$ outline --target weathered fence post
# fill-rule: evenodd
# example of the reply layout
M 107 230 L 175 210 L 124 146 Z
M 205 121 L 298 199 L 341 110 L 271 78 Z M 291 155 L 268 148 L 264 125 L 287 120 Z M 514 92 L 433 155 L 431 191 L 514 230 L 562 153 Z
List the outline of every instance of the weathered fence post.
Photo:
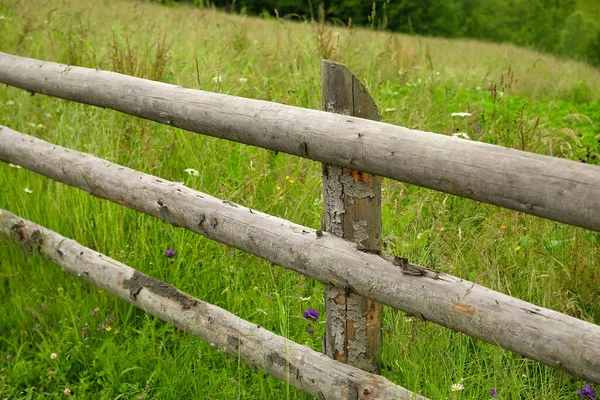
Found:
M 380 177 L 335 165 L 323 164 L 324 208 L 324 229 L 328 232 L 356 243 L 358 247 L 367 251 L 376 252 L 381 250 L 381 190 Z M 327 321 L 325 344 L 325 353 L 332 358 L 370 372 L 378 373 L 381 342 L 381 305 L 343 288 L 338 288 L 330 285 L 325 287 L 325 305 Z M 379 120 L 378 110 L 373 100 L 355 75 L 344 65 L 327 60 L 322 60 L 322 109 L 326 111 L 373 120 Z

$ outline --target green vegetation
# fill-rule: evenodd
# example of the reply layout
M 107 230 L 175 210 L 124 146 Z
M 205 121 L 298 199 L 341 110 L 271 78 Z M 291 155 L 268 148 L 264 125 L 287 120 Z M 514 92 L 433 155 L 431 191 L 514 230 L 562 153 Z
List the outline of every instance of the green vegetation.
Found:
M 320 109 L 320 57 L 325 56 L 345 63 L 364 81 L 382 111 L 383 121 L 442 134 L 465 133 L 473 139 L 597 164 L 600 150 L 600 71 L 586 65 L 506 45 L 463 40 L 424 38 L 276 19 L 258 19 L 190 7 L 116 1 L 55 0 L 39 3 L 8 0 L 0 4 L 0 51 L 47 60 L 117 71 L 188 87 Z M 79 281 L 36 255 L 25 255 L 18 245 L 0 240 L 0 399 L 63 398 L 66 387 L 81 399 L 237 399 L 270 398 L 305 399 L 310 397 L 259 372 L 129 305 Z M 0 207 L 21 215 L 292 340 L 320 350 L 325 324 L 317 323 L 314 336 L 307 333 L 302 314 L 309 306 L 323 312 L 322 285 L 256 258 L 21 169 L 0 163 Z M 383 186 L 384 240 L 386 251 L 540 305 L 598 324 L 600 320 L 600 234 L 385 179 Z M 192 188 L 312 227 L 319 227 L 322 209 L 319 163 L 202 136 L 110 111 L 3 87 L 0 91 L 0 123 L 40 138 L 172 180 L 181 181 Z M 494 388 L 502 399 L 573 399 L 585 384 L 558 371 L 463 335 L 387 308 L 384 312 L 384 345 L 382 373 L 394 382 L 434 399 L 486 399 Z M 450 392 L 451 383 L 463 383 L 464 391 Z M 471 117 L 451 117 L 452 112 L 470 112 Z M 201 171 L 198 177 L 185 173 L 187 167 Z M 167 248 L 178 252 L 174 258 L 165 258 Z
M 432 36 L 455 37 L 465 37 L 498 42 L 507 42 L 588 62 L 596 66 L 600 65 L 600 25 L 599 8 L 597 2 L 581 0 L 483 0 L 403 0 L 399 1 L 381 0 L 208 0 L 158 0 L 165 4 L 180 1 L 205 6 L 216 6 L 230 11 L 264 16 L 275 15 L 287 18 L 310 20 L 326 16 L 329 21 L 401 32 Z

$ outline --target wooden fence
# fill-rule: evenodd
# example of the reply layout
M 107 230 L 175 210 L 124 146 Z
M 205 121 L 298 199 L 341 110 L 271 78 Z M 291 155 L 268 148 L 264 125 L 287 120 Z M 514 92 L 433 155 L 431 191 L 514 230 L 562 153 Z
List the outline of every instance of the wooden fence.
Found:
M 0 82 L 36 92 L 121 111 L 193 131 L 317 160 L 355 176 L 380 175 L 594 230 L 600 232 L 600 168 L 593 166 L 404 128 L 354 117 L 199 91 L 108 72 L 40 61 L 0 53 Z M 449 275 L 410 264 L 407 260 L 378 254 L 376 244 L 365 244 L 353 237 L 354 242 L 335 236 L 344 234 L 329 226 L 333 234 L 295 224 L 101 159 L 49 143 L 0 126 L 0 160 L 19 165 L 97 196 L 154 216 L 301 273 L 335 288 L 393 307 L 520 354 L 592 382 L 600 383 L 600 326 L 548 310 Z M 311 379 L 306 367 L 325 360 L 298 346 L 298 357 L 284 350 L 285 339 L 277 350 L 260 348 L 251 338 L 257 337 L 254 329 L 231 333 L 225 350 L 316 396 L 326 398 L 356 398 L 356 393 L 374 398 L 412 398 L 413 394 L 374 374 L 357 374 L 336 362 L 320 365 L 349 375 L 332 375 L 325 394 Z M 190 317 L 200 306 L 226 313 L 137 272 L 115 272 L 104 280 L 90 278 L 90 249 L 75 252 L 65 265 L 62 247 L 54 248 L 45 240 L 38 245 L 53 260 L 88 282 L 113 282 L 99 286 L 212 343 L 215 317 Z M 55 235 L 3 211 L 0 218 L 3 233 L 25 232 L 12 238 L 31 241 L 35 230 Z M 142 295 L 170 297 L 174 304 L 167 314 L 150 307 Z M 335 101 L 324 104 L 327 110 L 355 114 L 363 111 L 335 109 Z M 327 354 L 344 362 L 349 354 L 346 349 Z M 376 177 L 359 180 L 376 190 Z M 266 363 L 260 363 L 251 349 L 261 352 Z M 366 341 L 377 347 L 376 336 Z M 343 73 L 339 79 L 354 82 Z

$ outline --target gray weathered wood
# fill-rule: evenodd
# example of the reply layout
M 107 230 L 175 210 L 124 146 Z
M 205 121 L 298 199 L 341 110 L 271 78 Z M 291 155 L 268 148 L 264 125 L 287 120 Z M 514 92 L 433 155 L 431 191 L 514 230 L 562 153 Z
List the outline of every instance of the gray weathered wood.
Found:
M 330 359 L 324 355 L 269 331 L 211 304 L 204 302 L 178 290 L 173 286 L 145 274 L 43 227 L 21 218 L 5 210 L 0 209 L 0 235 L 25 244 L 52 260 L 68 273 L 92 285 L 96 286 L 193 335 L 210 344 L 214 348 L 239 358 L 253 367 L 264 371 L 320 399 L 357 399 L 367 395 L 371 399 L 424 399 L 382 377 Z
M 353 242 L 362 249 L 376 253 L 381 250 L 381 182 L 380 177 L 363 172 L 335 165 L 323 164 L 324 210 L 324 223 L 326 231 Z M 326 284 L 324 293 L 327 322 L 325 345 L 325 353 L 332 358 L 371 372 L 378 372 L 381 352 L 381 305 L 369 299 L 352 292 L 347 288 L 341 288 Z M 328 60 L 321 61 L 322 84 L 322 107 L 324 111 L 374 120 L 379 120 L 378 109 L 366 89 L 354 75 L 344 65 Z
M 355 169 L 570 224 L 600 232 L 600 167 L 431 133 L 352 117 L 282 105 L 274 103 L 199 91 L 104 71 L 57 64 L 0 53 L 0 82 L 27 90 L 116 110 L 195 132 L 296 155 L 330 164 Z
M 61 147 L 0 126 L 0 161 L 11 162 L 64 183 L 84 190 L 91 194 L 162 219 L 175 226 L 182 227 L 263 258 L 327 284 L 348 288 L 363 296 L 520 354 L 592 382 L 600 383 L 600 326 L 522 301 L 462 279 L 441 273 L 428 272 L 419 275 L 381 257 L 357 250 L 355 244 L 327 233 L 318 236 L 316 230 L 195 191 L 182 185 L 133 170 L 90 155 Z

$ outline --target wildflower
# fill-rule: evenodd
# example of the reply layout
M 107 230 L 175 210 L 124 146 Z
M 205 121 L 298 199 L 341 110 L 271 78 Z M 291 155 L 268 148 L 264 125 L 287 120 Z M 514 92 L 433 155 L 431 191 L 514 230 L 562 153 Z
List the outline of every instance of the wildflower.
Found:
M 491 390 L 490 388 L 490 396 L 494 398 L 497 398 L 498 394 L 497 396 L 497 392 L 496 390 L 492 388 Z
M 521 248 L 521 246 L 516 246 L 514 249 L 515 252 L 518 252 Z
M 278 191 L 281 190 L 281 186 L 277 186 L 276 188 Z
M 292 185 L 295 181 L 293 179 L 290 179 L 289 181 Z
M 218 75 L 212 78 L 213 82 L 218 83 L 222 82 L 223 81 L 223 77 L 220 75 Z
M 34 192 L 28 188 L 25 188 L 24 190 L 27 194 L 31 194 Z
M 41 324 L 37 323 L 35 325 L 36 330 L 37 329 L 41 329 Z
M 46 127 L 42 124 L 37 124 L 36 128 L 40 129 L 44 129 Z
M 65 396 L 71 396 L 72 394 L 72 390 L 68 388 L 65 388 L 63 392 Z
M 54 360 L 58 358 L 58 357 L 57 353 L 52 353 L 50 356 L 51 359 Z
M 101 310 L 98 307 L 93 310 L 91 315 L 93 316 L 91 317 L 96 317 L 98 313 Z
M 22 168 L 21 166 L 10 163 L 9 164 L 10 167 L 19 169 Z
M 306 329 L 308 333 L 312 335 L 314 334 L 314 330 L 310 328 L 312 327 L 308 326 L 307 325 L 307 329 Z
M 199 176 L 199 171 L 195 169 L 189 168 L 188 168 L 184 170 L 187 173 L 191 176 Z
M 53 376 L 55 375 L 55 371 L 53 370 L 49 370 L 48 373 L 49 376 Z
M 578 391 L 578 396 L 585 398 L 583 399 L 595 400 L 596 398 L 596 393 L 594 389 L 588 384 L 586 384 L 582 390 Z
M 467 112 L 456 112 L 451 114 L 452 117 L 458 116 L 459 117 L 468 117 L 472 116 L 472 114 Z
M 500 228 L 502 230 L 506 230 L 507 228 L 507 226 L 505 225 L 501 225 Z
M 287 175 L 285 177 L 286 180 L 289 180 L 290 177 Z
M 8 354 L 6 357 L 6 359 L 10 361 L 10 359 L 11 361 L 13 357 L 12 354 Z
M 88 330 L 88 326 L 86 325 L 85 324 L 82 328 L 82 336 L 85 340 L 86 339 L 89 337 Z
M 318 311 L 317 310 L 312 308 L 307 308 L 309 309 L 303 312 L 303 317 L 306 319 L 311 320 L 315 322 L 317 321 L 320 315 Z
M 283 196 L 281 196 L 280 195 L 279 200 L 283 200 Z
M 176 256 L 176 252 L 175 251 L 171 249 L 167 249 L 165 255 L 166 258 L 171 258 Z
M 451 135 L 454 137 L 469 140 L 470 140 L 470 138 L 467 133 L 462 132 L 458 132 Z
M 6 105 L 10 106 L 15 104 L 14 101 L 10 100 L 9 99 L 6 103 Z
M 238 79 L 240 83 L 245 83 L 249 80 L 246 78 L 241 77 Z
M 110 331 L 113 329 L 109 326 L 106 326 L 105 329 L 108 333 Z
M 455 383 L 453 384 L 452 384 L 450 389 L 454 392 L 464 390 L 464 386 L 460 383 Z

